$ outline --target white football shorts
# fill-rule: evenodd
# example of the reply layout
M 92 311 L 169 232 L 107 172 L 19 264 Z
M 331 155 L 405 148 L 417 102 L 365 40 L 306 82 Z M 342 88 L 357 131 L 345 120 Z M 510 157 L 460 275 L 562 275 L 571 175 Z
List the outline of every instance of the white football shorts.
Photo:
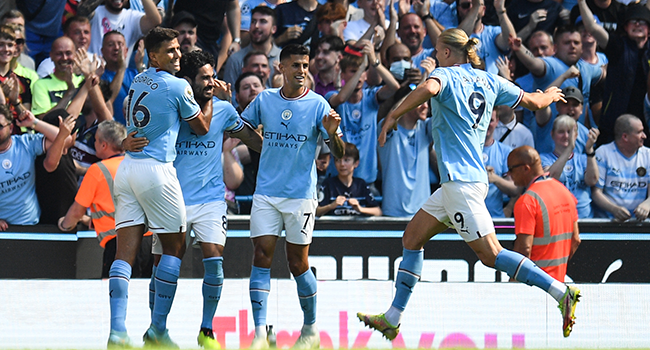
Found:
M 227 205 L 225 201 L 217 201 L 208 203 L 187 206 L 187 223 L 186 246 L 191 246 L 200 247 L 200 242 L 217 244 L 225 246 L 227 229 Z M 162 255 L 163 250 L 157 235 L 154 234 L 152 249 L 152 254 Z
M 485 204 L 485 200 L 489 188 L 487 184 L 476 182 L 469 183 L 459 182 L 446 182 L 441 185 L 441 187 L 432 194 L 422 207 L 422 210 L 433 216 L 439 221 L 445 224 L 449 227 L 453 227 L 457 232 L 467 243 L 487 235 L 495 232 L 493 221 Z
M 176 171 L 171 162 L 165 163 L 152 159 L 134 159 L 126 155 L 119 167 L 115 176 L 114 191 L 116 229 L 144 224 L 154 233 L 159 234 L 185 232 L 186 224 L 186 212 L 181 188 L 176 175 Z
M 286 233 L 286 241 L 293 244 L 300 245 L 307 245 L 311 243 L 315 219 L 315 213 L 317 206 L 317 200 L 313 199 L 293 199 L 254 194 L 253 199 L 253 203 L 251 211 L 250 228 L 251 238 L 268 235 L 280 236 L 284 225 Z

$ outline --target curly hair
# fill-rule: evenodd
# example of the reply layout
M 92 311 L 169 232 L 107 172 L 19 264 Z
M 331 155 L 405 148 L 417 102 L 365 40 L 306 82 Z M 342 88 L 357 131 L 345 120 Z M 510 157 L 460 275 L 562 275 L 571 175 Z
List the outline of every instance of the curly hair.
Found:
M 208 52 L 201 50 L 196 50 L 184 54 L 181 58 L 181 70 L 175 75 L 180 78 L 187 77 L 191 80 L 189 81 L 194 81 L 199 69 L 208 64 L 214 67 L 215 64 L 213 55 Z

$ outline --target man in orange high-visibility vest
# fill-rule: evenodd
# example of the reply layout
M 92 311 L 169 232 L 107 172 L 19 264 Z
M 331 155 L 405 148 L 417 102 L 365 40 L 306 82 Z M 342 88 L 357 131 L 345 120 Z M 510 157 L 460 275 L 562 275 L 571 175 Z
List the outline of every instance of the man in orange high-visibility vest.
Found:
M 89 226 L 91 220 L 101 247 L 104 249 L 102 272 L 102 278 L 107 278 L 110 267 L 115 257 L 116 247 L 116 237 L 114 213 L 115 209 L 113 201 L 113 180 L 119 166 L 124 158 L 121 144 L 126 135 L 126 128 L 121 124 L 112 120 L 102 122 L 98 127 L 95 137 L 95 147 L 97 156 L 103 161 L 92 164 L 88 169 L 75 198 L 74 202 L 70 207 L 65 216 L 60 218 L 58 222 L 59 229 L 63 231 L 72 231 L 80 220 Z M 135 265 L 141 267 L 133 270 L 133 277 L 150 277 L 153 260 L 151 253 L 151 240 L 143 240 L 142 248 Z M 87 208 L 90 208 L 90 218 L 85 214 Z
M 559 281 L 564 283 L 567 267 L 567 263 L 577 249 L 580 242 L 578 225 L 577 200 L 567 188 L 560 182 L 551 177 L 543 170 L 539 155 L 536 150 L 528 146 L 522 146 L 512 151 L 508 158 L 509 174 L 517 186 L 526 187 L 525 191 L 516 202 L 514 210 L 516 238 L 514 244 L 514 250 L 529 258 L 550 275 Z

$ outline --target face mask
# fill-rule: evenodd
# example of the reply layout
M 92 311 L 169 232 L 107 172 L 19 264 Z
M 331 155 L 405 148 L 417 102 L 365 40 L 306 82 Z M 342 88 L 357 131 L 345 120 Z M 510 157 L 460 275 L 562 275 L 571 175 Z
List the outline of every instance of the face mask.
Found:
M 404 60 L 400 60 L 402 61 L 393 62 L 390 67 L 390 71 L 397 80 L 403 80 L 404 78 L 404 74 L 406 69 L 411 69 L 412 67 L 411 62 L 409 62 Z

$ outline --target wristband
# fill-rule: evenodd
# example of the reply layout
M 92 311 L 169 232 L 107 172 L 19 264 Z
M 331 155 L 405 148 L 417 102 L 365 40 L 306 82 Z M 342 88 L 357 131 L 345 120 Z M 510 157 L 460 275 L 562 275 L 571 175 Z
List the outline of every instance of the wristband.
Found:
M 424 22 L 428 19 L 434 20 L 434 18 L 430 12 L 429 14 L 422 16 L 421 17 L 422 21 Z
M 21 101 L 17 100 L 19 101 L 17 101 L 14 103 L 12 103 L 12 106 L 17 107 L 21 104 Z
M 590 158 L 596 156 L 594 155 L 596 154 L 594 150 L 592 153 L 586 153 L 586 156 Z

